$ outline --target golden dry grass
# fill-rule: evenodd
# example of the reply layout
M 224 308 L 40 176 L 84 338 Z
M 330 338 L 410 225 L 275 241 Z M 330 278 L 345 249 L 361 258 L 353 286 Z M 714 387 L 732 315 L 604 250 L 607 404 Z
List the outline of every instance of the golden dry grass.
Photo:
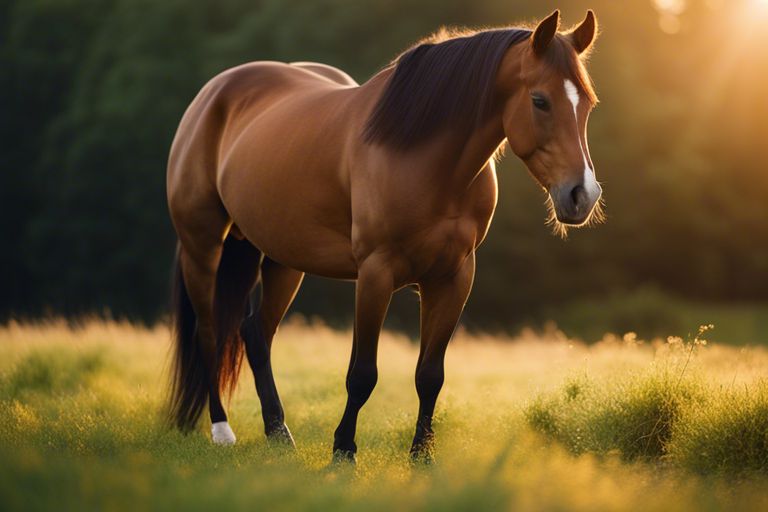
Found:
M 718 458 L 747 448 L 734 445 L 727 428 L 761 428 L 764 381 L 768 376 L 768 351 L 762 348 L 698 347 L 691 353 L 684 343 L 646 342 L 609 336 L 591 347 L 571 341 L 555 331 L 540 336 L 527 331 L 512 339 L 458 333 L 447 354 L 445 383 L 436 414 L 437 463 L 430 467 L 411 466 L 406 459 L 418 404 L 412 378 L 418 348 L 403 337 L 385 332 L 380 345 L 379 384 L 360 416 L 358 467 L 328 466 L 333 432 L 344 405 L 344 379 L 350 346 L 350 334 L 294 320 L 280 330 L 274 349 L 274 371 L 298 450 L 292 454 L 266 445 L 250 373 L 246 370 L 229 409 L 231 422 L 239 441 L 233 449 L 210 446 L 207 423 L 189 437 L 164 429 L 159 415 L 165 390 L 170 335 L 163 325 L 149 330 L 123 323 L 88 321 L 78 329 L 55 321 L 31 325 L 10 324 L 0 330 L 0 501 L 5 509 L 206 509 L 215 508 L 287 510 L 490 510 L 767 509 L 766 467 L 732 472 L 733 466 L 717 466 Z M 702 391 L 704 401 L 684 403 L 674 426 L 679 437 L 662 456 L 627 457 L 610 443 L 612 430 L 628 422 L 595 421 L 608 408 L 621 418 L 608 404 L 641 403 L 665 386 L 674 388 L 678 378 Z M 561 429 L 600 427 L 602 443 L 575 450 L 570 435 L 548 433 L 529 420 L 532 406 L 546 402 Z M 574 382 L 591 382 L 583 402 L 563 402 Z M 758 460 L 768 452 L 768 443 L 748 447 Z M 691 463 L 695 451 L 709 448 L 707 458 Z M 708 427 L 718 418 L 729 424 L 719 430 Z M 747 417 L 746 426 L 726 420 Z M 659 375 L 672 376 L 672 383 L 657 379 Z

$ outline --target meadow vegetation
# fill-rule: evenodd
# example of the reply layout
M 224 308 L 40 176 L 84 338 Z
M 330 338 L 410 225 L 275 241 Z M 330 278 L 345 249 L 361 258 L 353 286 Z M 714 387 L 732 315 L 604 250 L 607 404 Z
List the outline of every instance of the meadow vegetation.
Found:
M 553 331 L 542 334 L 524 332 L 512 339 L 458 333 L 447 354 L 447 380 L 436 412 L 437 462 L 429 467 L 409 465 L 407 455 L 418 405 L 412 377 L 418 348 L 404 337 L 386 332 L 381 342 L 379 384 L 360 416 L 358 467 L 329 466 L 332 434 L 345 403 L 344 380 L 351 335 L 294 320 L 280 330 L 273 353 L 276 378 L 298 449 L 294 452 L 265 444 L 258 403 L 249 372 L 245 371 L 228 411 L 239 443 L 230 449 L 210 445 L 207 422 L 188 437 L 165 428 L 161 414 L 170 334 L 165 327 L 141 328 L 128 324 L 91 321 L 75 326 L 59 321 L 29 325 L 10 324 L 0 330 L 0 501 L 3 509 L 182 509 L 355 510 L 594 510 L 767 509 L 768 499 L 768 350 L 758 347 L 737 348 L 702 342 L 704 338 L 643 341 L 633 336 L 609 336 L 589 347 Z

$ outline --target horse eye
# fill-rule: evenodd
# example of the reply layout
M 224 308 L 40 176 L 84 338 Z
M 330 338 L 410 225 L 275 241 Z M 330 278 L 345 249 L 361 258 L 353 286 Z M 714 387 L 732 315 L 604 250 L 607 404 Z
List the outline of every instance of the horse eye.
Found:
M 550 110 L 550 104 L 546 98 L 537 94 L 533 94 L 532 99 L 533 105 L 538 109 L 546 112 Z

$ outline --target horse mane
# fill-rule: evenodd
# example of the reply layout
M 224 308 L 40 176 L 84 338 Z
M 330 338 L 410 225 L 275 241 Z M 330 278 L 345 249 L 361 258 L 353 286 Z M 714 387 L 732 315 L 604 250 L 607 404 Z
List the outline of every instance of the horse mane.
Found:
M 450 127 L 459 131 L 470 132 L 486 120 L 494 107 L 494 81 L 501 62 L 509 47 L 531 38 L 532 30 L 522 28 L 499 28 L 479 31 L 451 31 L 444 29 L 421 41 L 398 56 L 386 69 L 395 69 L 366 123 L 363 134 L 364 140 L 369 143 L 379 143 L 403 150 L 411 148 L 423 142 L 440 130 Z M 552 41 L 545 57 L 550 65 L 565 76 L 574 78 L 575 82 L 591 101 L 597 102 L 591 82 L 567 36 L 559 34 Z

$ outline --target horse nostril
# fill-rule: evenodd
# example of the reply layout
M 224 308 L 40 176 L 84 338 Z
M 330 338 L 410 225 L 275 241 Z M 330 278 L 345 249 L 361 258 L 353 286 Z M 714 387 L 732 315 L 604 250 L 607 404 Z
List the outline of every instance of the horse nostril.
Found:
M 577 185 L 571 190 L 570 195 L 574 209 L 578 210 L 586 204 L 587 200 L 587 196 L 586 189 L 581 185 Z

